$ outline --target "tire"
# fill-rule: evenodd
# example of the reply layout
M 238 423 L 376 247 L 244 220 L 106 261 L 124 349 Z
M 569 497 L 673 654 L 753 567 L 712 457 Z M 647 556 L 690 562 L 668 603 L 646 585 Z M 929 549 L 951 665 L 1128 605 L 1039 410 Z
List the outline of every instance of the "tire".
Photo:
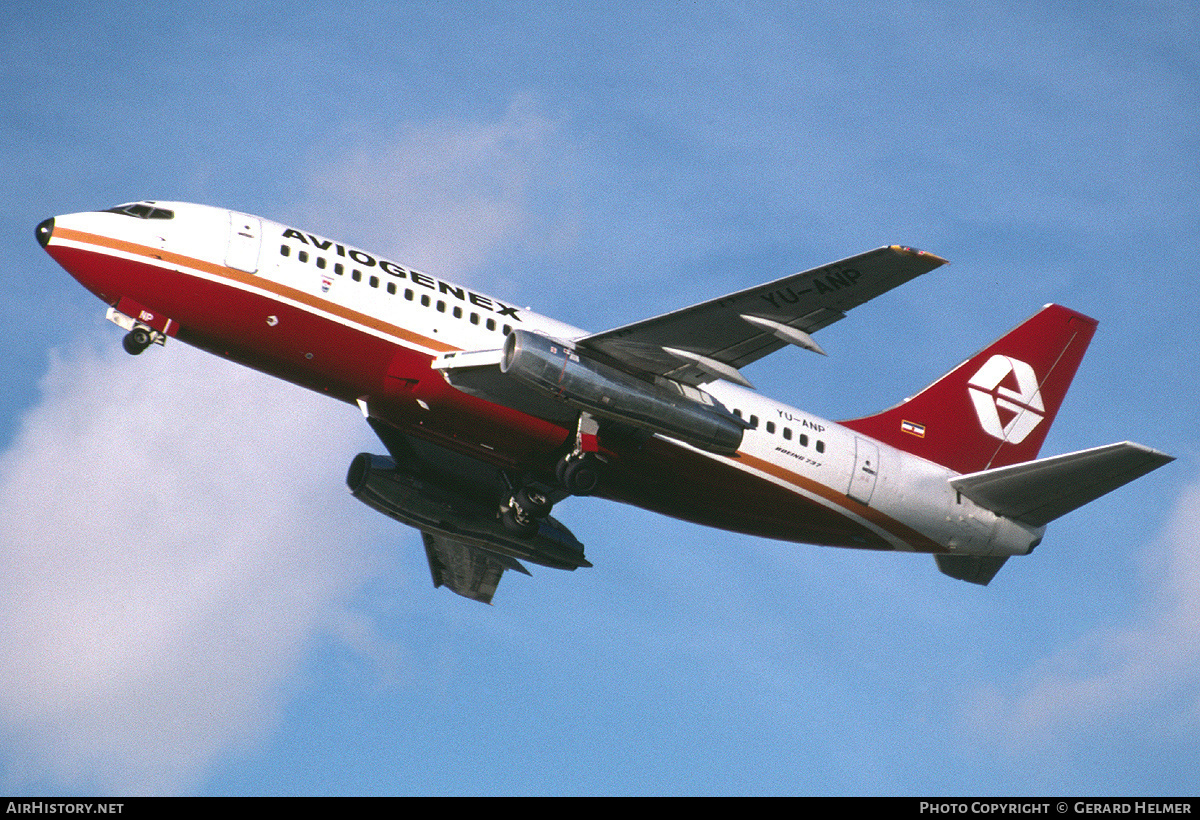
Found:
M 125 350 L 132 355 L 139 355 L 151 344 L 151 337 L 149 332 L 142 328 L 136 328 L 124 336 L 122 344 Z
M 563 484 L 567 491 L 574 495 L 585 496 L 592 494 L 595 490 L 599 482 L 599 474 L 598 461 L 593 457 L 585 456 L 585 457 L 567 462 L 562 471 Z
M 531 518 L 519 518 L 513 508 L 509 507 L 501 512 L 501 521 L 506 530 L 522 538 L 529 538 L 535 535 L 539 529 L 539 523 Z
M 516 503 L 527 516 L 536 519 L 541 519 L 550 514 L 553 505 L 543 492 L 528 486 L 524 486 L 518 491 L 514 499 Z

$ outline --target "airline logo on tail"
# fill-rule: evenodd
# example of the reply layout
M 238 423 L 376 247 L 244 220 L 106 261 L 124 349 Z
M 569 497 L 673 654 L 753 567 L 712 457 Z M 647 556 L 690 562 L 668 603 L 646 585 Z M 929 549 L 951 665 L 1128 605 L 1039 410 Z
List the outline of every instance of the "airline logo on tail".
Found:
M 970 378 L 968 390 L 981 425 L 987 434 L 1010 444 L 1020 444 L 1043 420 L 1045 411 L 1035 371 L 1027 362 L 998 354 L 993 356 Z M 1001 385 L 1011 375 L 1015 380 L 1017 390 Z M 1001 420 L 1001 410 L 1009 417 L 1007 423 Z

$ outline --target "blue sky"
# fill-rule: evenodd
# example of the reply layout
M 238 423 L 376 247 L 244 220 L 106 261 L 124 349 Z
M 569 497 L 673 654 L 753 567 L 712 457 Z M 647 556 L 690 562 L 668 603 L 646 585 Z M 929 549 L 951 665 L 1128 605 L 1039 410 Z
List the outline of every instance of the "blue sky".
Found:
M 418 3 L 187 7 L 16 2 L 0 28 L 3 308 L 9 323 L 0 366 L 0 792 L 136 794 L 1194 794 L 1200 758 L 1200 436 L 1195 432 L 1198 294 L 1192 285 L 1200 169 L 1200 16 L 1190 4 L 848 3 L 824 11 L 767 3 L 542 4 Z M 191 200 L 260 214 L 345 240 L 597 331 L 879 246 L 902 242 L 940 254 L 953 263 L 857 310 L 819 337 L 829 358 L 784 351 L 747 371 L 760 390 L 832 419 L 865 415 L 910 394 L 1050 301 L 1096 316 L 1101 325 L 1043 453 L 1052 454 L 1130 438 L 1175 454 L 1179 461 L 1055 523 L 1034 556 L 1012 561 L 986 590 L 942 577 L 928 557 L 831 550 L 724 534 L 596 500 L 567 500 L 555 512 L 586 545 L 594 569 L 505 577 L 492 608 L 432 588 L 418 537 L 349 498 L 341 479 L 354 453 L 379 448 L 356 411 L 178 345 L 128 358 L 100 305 L 41 252 L 31 234 L 41 218 L 144 198 Z

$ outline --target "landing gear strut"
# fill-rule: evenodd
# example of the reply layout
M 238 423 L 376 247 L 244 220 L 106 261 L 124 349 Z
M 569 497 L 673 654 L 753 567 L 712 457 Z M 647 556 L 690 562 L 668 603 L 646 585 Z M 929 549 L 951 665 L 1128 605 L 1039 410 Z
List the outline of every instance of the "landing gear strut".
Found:
M 601 460 L 597 453 L 599 448 L 597 443 L 598 423 L 594 417 L 585 412 L 580 414 L 576 436 L 575 446 L 571 453 L 561 459 L 556 467 L 556 476 L 560 484 L 572 495 L 590 495 L 597 487 L 600 475 Z

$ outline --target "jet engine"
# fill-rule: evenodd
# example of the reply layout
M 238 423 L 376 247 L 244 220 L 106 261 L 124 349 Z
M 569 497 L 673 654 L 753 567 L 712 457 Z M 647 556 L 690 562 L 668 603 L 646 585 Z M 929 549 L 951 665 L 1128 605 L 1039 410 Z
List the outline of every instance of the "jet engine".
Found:
M 663 434 L 704 450 L 724 455 L 736 454 L 748 424 L 716 403 L 703 391 L 695 390 L 696 398 L 686 396 L 679 390 L 647 381 L 621 370 L 583 356 L 562 343 L 533 332 L 517 329 L 506 337 L 500 364 L 500 371 L 592 414 Z
M 352 495 L 370 507 L 400 522 L 468 546 L 550 567 L 571 570 L 592 565 L 584 558 L 583 546 L 564 525 L 550 517 L 538 520 L 538 530 L 527 537 L 514 535 L 497 519 L 495 502 L 467 494 L 460 489 L 433 482 L 401 468 L 390 457 L 361 453 L 351 462 L 346 480 Z

